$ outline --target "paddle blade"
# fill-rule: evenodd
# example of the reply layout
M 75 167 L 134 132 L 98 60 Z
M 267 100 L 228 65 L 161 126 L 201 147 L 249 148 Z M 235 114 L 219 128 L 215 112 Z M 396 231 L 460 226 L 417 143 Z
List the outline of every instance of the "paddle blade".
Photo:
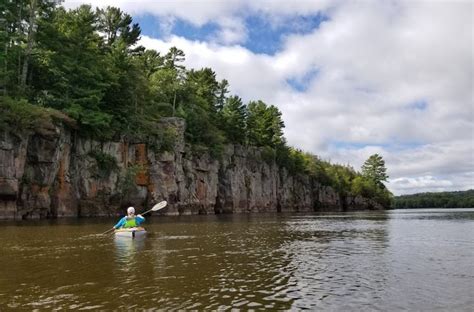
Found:
M 167 202 L 166 201 L 162 201 L 162 202 L 156 204 L 151 210 L 152 211 L 157 211 L 166 207 L 167 206 Z

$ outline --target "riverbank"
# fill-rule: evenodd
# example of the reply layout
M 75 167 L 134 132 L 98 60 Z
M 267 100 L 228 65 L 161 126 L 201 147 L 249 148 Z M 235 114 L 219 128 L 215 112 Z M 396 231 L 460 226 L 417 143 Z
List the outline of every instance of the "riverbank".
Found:
M 169 151 L 160 150 L 151 144 L 138 141 L 115 141 L 101 142 L 79 137 L 73 130 L 64 124 L 51 124 L 47 128 L 24 134 L 7 132 L 0 133 L 0 212 L 0 219 L 17 219 L 108 216 L 116 216 L 123 212 L 124 207 L 132 205 L 139 209 L 149 207 L 161 200 L 167 200 L 169 205 L 165 213 L 171 215 L 235 213 L 256 212 L 282 212 L 343 211 L 385 208 L 374 201 L 358 196 L 351 196 L 340 193 L 310 176 L 302 174 L 292 174 L 285 168 L 279 167 L 273 159 L 266 158 L 264 150 L 256 147 L 235 145 L 226 145 L 221 157 L 216 160 L 205 150 L 198 153 L 185 143 L 185 121 L 179 118 L 163 118 L 158 125 L 165 133 L 172 133 L 171 147 Z

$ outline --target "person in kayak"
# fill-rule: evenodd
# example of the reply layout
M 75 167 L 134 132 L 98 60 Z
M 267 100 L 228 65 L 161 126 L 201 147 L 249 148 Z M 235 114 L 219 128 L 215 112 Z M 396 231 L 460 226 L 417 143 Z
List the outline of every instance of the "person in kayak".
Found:
M 120 219 L 114 227 L 115 229 L 126 228 L 131 228 L 140 226 L 140 224 L 144 222 L 145 218 L 139 214 L 135 216 L 135 211 L 134 207 L 129 207 L 127 210 L 127 215 Z

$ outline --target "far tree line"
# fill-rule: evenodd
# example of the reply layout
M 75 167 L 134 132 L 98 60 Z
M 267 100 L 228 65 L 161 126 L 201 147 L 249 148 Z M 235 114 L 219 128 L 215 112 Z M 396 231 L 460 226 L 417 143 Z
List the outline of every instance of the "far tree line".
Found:
M 256 99 L 245 104 L 238 95 L 230 94 L 228 80 L 218 80 L 212 68 L 191 69 L 184 66 L 185 52 L 176 47 L 163 54 L 139 45 L 141 30 L 130 15 L 114 7 L 95 9 L 86 4 L 70 11 L 60 5 L 61 1 L 39 0 L 1 1 L 0 13 L 0 129 L 12 131 L 37 128 L 41 123 L 59 116 L 75 121 L 77 134 L 99 140 L 139 140 L 155 144 L 170 134 L 156 126 L 161 117 L 180 117 L 186 121 L 186 140 L 196 153 L 209 152 L 214 158 L 219 158 L 226 143 L 260 147 L 265 161 L 275 162 L 293 174 L 308 174 L 316 178 L 323 184 L 333 186 L 341 196 L 359 195 L 374 199 L 388 206 L 392 195 L 383 184 L 387 179 L 385 164 L 380 154 L 371 155 L 359 172 L 350 166 L 334 164 L 289 146 L 283 135 L 284 124 L 281 111 L 275 106 Z M 170 148 L 164 142 L 160 148 Z
M 474 208 L 474 190 L 466 190 L 468 191 L 446 192 L 441 192 L 421 193 L 409 195 L 395 196 L 393 203 L 393 208 L 401 209 L 402 208 Z

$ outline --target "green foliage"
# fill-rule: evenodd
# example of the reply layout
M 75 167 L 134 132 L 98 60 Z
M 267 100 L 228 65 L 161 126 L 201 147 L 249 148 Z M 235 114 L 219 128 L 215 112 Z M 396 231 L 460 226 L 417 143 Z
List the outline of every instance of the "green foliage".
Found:
M 67 124 L 74 126 L 74 124 L 68 117 L 53 109 L 29 104 L 26 100 L 18 100 L 7 97 L 0 97 L 0 130 L 9 130 L 17 133 L 23 131 L 36 130 L 44 128 L 52 128 L 54 120 L 60 120 Z
M 113 46 L 118 41 L 125 43 L 129 47 L 137 43 L 141 32 L 139 25 L 135 24 L 131 25 L 132 21 L 132 17 L 129 15 L 123 12 L 118 8 L 108 6 L 106 9 L 97 9 L 96 13 L 99 31 L 104 34 L 105 44 L 109 47 Z
M 474 208 L 474 190 L 468 190 L 466 191 L 448 192 L 426 193 L 422 193 L 409 195 L 395 196 L 392 207 L 395 208 L 461 208 Z
M 283 145 L 281 145 L 276 148 L 276 162 L 279 166 L 287 168 L 288 171 L 293 174 L 302 173 L 307 173 L 306 162 L 303 153 L 299 150 Z
M 354 195 L 358 195 L 369 198 L 373 197 L 375 194 L 376 185 L 372 181 L 367 179 L 362 176 L 357 176 L 352 182 L 351 189 L 351 193 Z
M 24 129 L 35 129 L 39 123 L 49 122 L 49 116 L 45 108 L 31 105 L 25 100 L 17 100 L 7 97 L 0 97 L 0 128 L 4 130 L 13 129 L 15 132 Z
M 338 164 L 327 167 L 327 173 L 331 178 L 331 184 L 334 188 L 337 191 L 341 194 L 346 195 L 350 192 L 353 181 L 356 178 L 357 174 L 351 167 L 339 165 Z
M 119 169 L 116 158 L 113 156 L 103 152 L 99 150 L 94 150 L 87 154 L 95 160 L 95 165 L 91 169 L 93 172 L 95 178 L 100 179 L 107 179 L 113 171 L 118 171 Z
M 220 121 L 222 124 L 222 128 L 229 142 L 241 144 L 245 144 L 246 134 L 246 123 L 247 113 L 246 106 L 242 102 L 240 98 L 236 96 L 232 96 L 226 100 L 224 104 L 220 113 L 221 118 Z
M 136 184 L 135 179 L 139 172 L 143 170 L 143 166 L 138 164 L 134 165 L 131 165 L 124 170 L 119 177 L 119 179 L 117 183 L 119 193 L 123 196 L 121 197 L 126 197 L 136 190 Z
M 387 181 L 388 177 L 386 173 L 385 162 L 381 156 L 377 154 L 373 154 L 365 161 L 362 167 L 362 174 L 365 178 L 370 180 L 377 184 L 382 184 L 382 182 Z
M 110 124 L 112 120 L 112 116 L 106 113 L 98 111 L 87 109 L 81 106 L 73 103 L 70 107 L 64 110 L 70 117 L 76 120 L 80 123 L 82 127 L 89 135 L 103 139 L 110 139 L 114 133 L 110 127 Z
M 266 146 L 262 148 L 261 152 L 261 156 L 262 160 L 268 164 L 271 164 L 275 162 L 276 160 L 276 151 L 272 148 L 268 146 Z
M 281 112 L 274 105 L 268 106 L 263 101 L 254 101 L 249 103 L 247 109 L 248 113 L 247 122 L 247 137 L 249 145 L 264 146 L 270 146 L 274 148 L 285 143 L 283 136 L 284 123 L 281 117 Z
M 373 180 L 356 171 L 352 167 L 336 164 L 332 164 L 308 153 L 305 153 L 300 150 L 294 149 L 285 145 L 281 145 L 276 150 L 276 161 L 278 165 L 286 168 L 292 174 L 299 174 L 297 173 L 307 174 L 315 178 L 320 183 L 324 185 L 330 186 L 336 190 L 341 196 L 349 196 L 347 195 L 357 196 L 357 195 L 372 199 L 386 207 L 389 207 L 392 199 L 392 194 L 386 189 L 384 185 Z
M 149 143 L 149 147 L 155 152 L 157 153 L 166 152 L 170 152 L 174 150 L 175 143 L 177 135 L 176 130 L 172 128 L 164 128 L 166 129 L 161 129 L 159 130 L 159 134 L 155 137 L 152 138 Z
M 382 182 L 387 180 L 388 176 L 386 173 L 385 163 L 382 157 L 377 154 L 373 154 L 364 163 L 362 167 L 362 174 L 356 174 L 353 179 L 350 186 L 349 185 L 350 192 L 353 196 L 357 196 L 357 195 L 372 199 L 381 204 L 385 207 L 389 207 L 391 203 L 393 195 L 391 193 Z

